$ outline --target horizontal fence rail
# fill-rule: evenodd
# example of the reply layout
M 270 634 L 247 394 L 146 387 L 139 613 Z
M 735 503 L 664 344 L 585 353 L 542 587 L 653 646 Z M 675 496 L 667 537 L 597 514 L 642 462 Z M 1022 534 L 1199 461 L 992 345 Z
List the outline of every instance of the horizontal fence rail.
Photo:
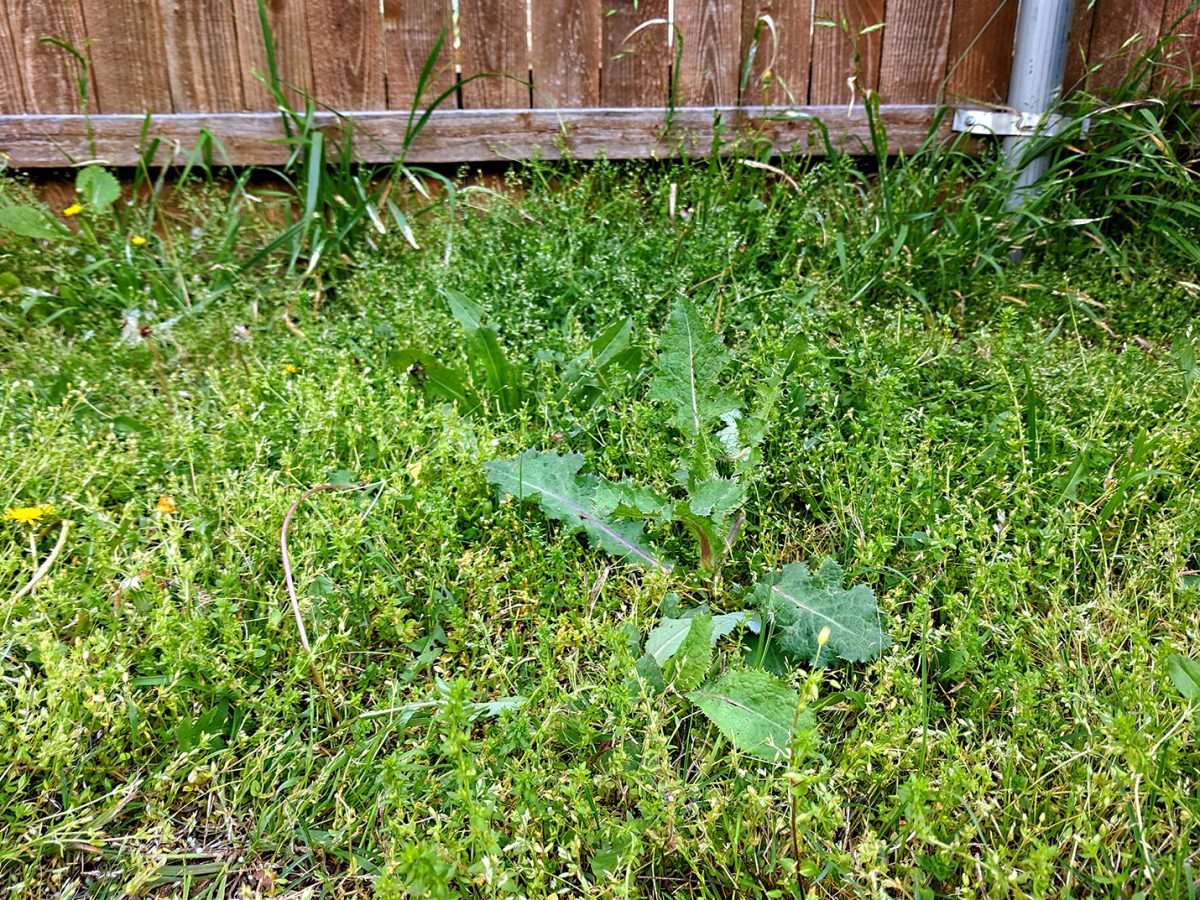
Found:
M 926 134 L 942 104 L 1002 105 L 1006 96 L 1018 0 L 471 0 L 262 0 L 193 0 L 0 0 L 0 148 L 13 166 L 62 165 L 96 156 L 117 165 L 135 163 L 149 138 L 163 138 L 158 159 L 178 162 L 207 130 L 234 164 L 279 161 L 280 116 L 264 80 L 270 69 L 260 11 L 271 28 L 278 80 L 297 109 L 311 97 L 331 129 L 355 122 L 357 150 L 366 161 L 396 158 L 411 112 L 443 99 L 407 155 L 412 161 L 453 162 L 530 156 L 629 157 L 708 151 L 714 142 L 749 127 L 773 142 L 780 151 L 824 152 L 828 145 L 853 149 L 865 138 L 864 92 L 878 93 L 894 150 L 910 149 Z M 1189 78 L 1200 18 L 1181 0 L 1077 0 L 1067 85 L 1102 92 L 1121 80 L 1131 60 L 1167 33 L 1176 33 L 1162 77 Z M 831 140 L 816 135 L 813 118 L 820 118 Z

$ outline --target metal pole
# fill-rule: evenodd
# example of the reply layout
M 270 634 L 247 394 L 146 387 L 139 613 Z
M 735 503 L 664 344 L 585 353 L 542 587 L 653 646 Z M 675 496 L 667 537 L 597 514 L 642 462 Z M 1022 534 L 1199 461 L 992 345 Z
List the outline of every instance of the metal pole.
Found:
M 1018 114 L 1046 117 L 1052 112 L 1061 98 L 1074 0 L 1021 0 L 1018 12 L 1008 103 Z M 1015 187 L 1009 196 L 1007 206 L 1011 209 L 1021 206 L 1047 168 L 1049 161 L 1043 156 L 1028 159 L 1028 147 L 1035 137 L 1035 133 L 1003 138 L 1003 153 L 1007 167 L 1018 170 Z

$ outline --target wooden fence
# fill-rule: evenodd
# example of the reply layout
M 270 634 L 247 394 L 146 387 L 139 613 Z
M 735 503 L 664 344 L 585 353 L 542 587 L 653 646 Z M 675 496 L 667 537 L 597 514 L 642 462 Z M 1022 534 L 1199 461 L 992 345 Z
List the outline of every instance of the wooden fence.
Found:
M 836 143 L 853 146 L 866 138 L 863 91 L 877 91 L 894 148 L 912 147 L 924 137 L 940 103 L 1002 105 L 1007 91 L 1017 0 L 531 0 L 265 0 L 280 75 L 302 108 L 307 94 L 326 110 L 352 113 L 362 158 L 382 161 L 400 152 L 422 69 L 444 31 L 448 32 L 418 106 L 445 90 L 451 93 L 407 152 L 409 160 L 443 162 L 558 155 L 626 157 L 708 150 L 717 121 L 727 130 L 758 128 L 783 151 L 813 149 L 813 116 L 822 119 Z M 181 159 L 204 129 L 217 138 L 232 163 L 268 163 L 281 158 L 279 117 L 259 76 L 269 69 L 257 0 L 0 0 L 0 150 L 17 166 L 58 165 L 96 156 L 117 165 L 135 162 L 147 136 L 164 138 L 159 160 Z M 1149 47 L 1188 10 L 1185 0 L 1077 0 L 1067 83 L 1101 91 L 1119 80 L 1133 55 Z M 1200 22 L 1193 11 L 1185 17 L 1173 49 L 1178 72 L 1186 71 L 1200 46 L 1192 35 Z M 345 122 L 328 111 L 321 122 L 337 128 Z M 482 71 L 513 76 L 471 78 Z

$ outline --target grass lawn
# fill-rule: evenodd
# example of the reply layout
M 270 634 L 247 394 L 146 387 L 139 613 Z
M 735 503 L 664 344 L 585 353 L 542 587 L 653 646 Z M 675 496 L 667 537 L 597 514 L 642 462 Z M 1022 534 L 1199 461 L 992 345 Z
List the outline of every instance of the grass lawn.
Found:
M 1004 190 L 959 158 L 937 157 L 868 173 L 846 160 L 786 164 L 787 178 L 740 162 L 517 169 L 504 192 L 470 191 L 411 220 L 416 251 L 397 232 L 347 246 L 355 265 L 325 279 L 319 295 L 274 256 L 258 261 L 206 308 L 175 319 L 231 259 L 226 196 L 201 185 L 151 222 L 80 213 L 96 244 L 0 236 L 0 508 L 54 507 L 0 527 L 0 872 L 11 896 L 888 897 L 1196 896 L 1200 889 L 1200 745 L 1182 657 L 1200 657 L 1200 391 L 1197 387 L 1194 185 L 1151 180 L 1139 207 L 1100 160 L 1022 232 L 999 212 Z M 766 393 L 764 437 L 738 473 L 745 518 L 722 565 L 705 569 L 690 529 L 648 516 L 642 540 L 675 566 L 667 573 L 617 553 L 496 488 L 483 466 L 533 450 L 582 454 L 583 472 L 671 492 L 696 449 L 656 394 L 656 348 L 684 296 L 731 357 L 708 381 L 748 410 Z M 873 592 L 890 646 L 862 661 L 793 659 L 772 651 L 746 620 L 719 638 L 694 680 L 766 665 L 796 694 L 809 722 L 774 759 L 739 749 L 687 694 L 679 659 L 650 674 L 639 662 L 648 632 L 697 608 L 715 615 L 745 609 L 751 584 L 790 563 L 828 560 Z M 287 538 L 310 652 L 304 652 L 285 587 L 279 528 L 303 490 L 327 482 L 374 487 L 313 495 L 296 510 Z M 1182 171 L 1142 140 L 1121 159 Z M 11 601 L 68 527 L 47 577 Z M 601 364 L 606 334 L 620 345 L 620 364 Z M 711 445 L 715 469 L 728 480 L 737 467 Z

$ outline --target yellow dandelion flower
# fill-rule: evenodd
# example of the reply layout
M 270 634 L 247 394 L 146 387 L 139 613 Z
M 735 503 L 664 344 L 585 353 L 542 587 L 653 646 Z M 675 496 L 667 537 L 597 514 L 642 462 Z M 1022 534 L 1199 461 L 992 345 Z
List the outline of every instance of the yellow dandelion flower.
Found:
M 82 212 L 82 207 L 79 203 L 74 203 L 62 210 L 63 215 L 70 217 L 77 215 Z
M 164 516 L 179 512 L 178 506 L 171 495 L 161 495 L 158 499 L 155 505 L 155 511 Z
M 823 627 L 818 636 L 818 644 L 821 648 L 826 645 L 831 635 L 831 630 L 829 626 Z
M 284 373 L 290 375 L 299 373 L 299 368 L 292 364 L 285 364 L 283 368 Z
M 40 505 L 31 507 L 20 507 L 7 509 L 2 517 L 4 521 L 12 521 L 22 524 L 35 524 L 53 511 L 53 505 Z
M 135 235 L 130 238 L 130 243 L 135 246 L 141 247 L 147 243 L 147 239 L 140 235 Z

